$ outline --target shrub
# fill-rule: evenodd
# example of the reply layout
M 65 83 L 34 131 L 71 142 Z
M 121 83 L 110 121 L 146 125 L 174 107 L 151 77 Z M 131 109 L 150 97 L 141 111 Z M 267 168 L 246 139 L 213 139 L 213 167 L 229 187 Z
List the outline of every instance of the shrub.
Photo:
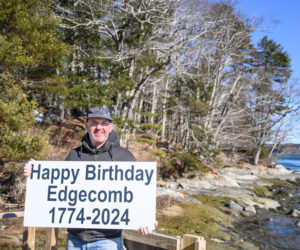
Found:
M 150 129 L 161 130 L 162 128 L 162 126 L 158 124 L 144 123 L 142 124 L 140 124 L 139 127 L 143 129 Z
M 269 157 L 270 152 L 266 145 L 264 144 L 261 149 L 260 158 L 261 159 L 265 159 Z
M 182 172 L 190 170 L 200 170 L 203 172 L 209 172 L 209 169 L 204 163 L 197 159 L 197 157 L 190 153 L 178 153 L 174 156 L 181 162 L 181 166 L 180 167 L 182 170 Z
M 162 150 L 158 150 L 150 148 L 145 149 L 152 154 L 157 156 L 161 158 L 165 158 L 166 156 L 166 152 Z
M 0 99 L 0 162 L 3 168 L 8 163 L 23 161 L 33 158 L 38 159 L 42 159 L 46 157 L 48 153 L 48 147 L 49 145 L 47 135 L 43 134 L 40 132 L 30 132 L 30 128 L 34 125 L 35 122 L 33 113 L 37 106 L 36 102 L 28 99 L 27 95 L 23 91 L 21 87 L 14 81 L 10 75 L 5 75 L 0 78 L 0 90 L 1 94 Z
M 156 143 L 157 142 L 153 139 L 143 138 L 138 137 L 134 139 L 138 142 L 145 143 L 146 143 L 150 145 L 155 145 Z

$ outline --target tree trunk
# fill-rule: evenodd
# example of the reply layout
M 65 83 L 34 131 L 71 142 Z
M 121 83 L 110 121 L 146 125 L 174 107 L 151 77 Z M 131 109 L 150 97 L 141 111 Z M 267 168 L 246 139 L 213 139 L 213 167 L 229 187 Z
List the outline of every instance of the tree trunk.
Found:
M 261 151 L 261 147 L 262 149 L 261 145 L 259 145 L 255 155 L 254 158 L 254 165 L 257 165 L 258 163 Z
M 155 120 L 155 116 L 154 115 L 156 111 L 157 105 L 157 97 L 158 99 L 157 90 L 157 84 L 155 83 L 153 83 L 153 89 L 152 100 L 151 113 L 152 115 L 150 120 L 151 124 L 154 124 Z
M 139 101 L 139 106 L 138 113 L 137 111 L 134 118 L 135 122 L 135 123 L 140 124 L 141 122 L 141 114 L 143 107 L 144 98 L 142 96 Z M 136 132 L 136 128 L 134 128 L 133 130 L 133 134 L 135 137 Z
M 163 108 L 162 113 L 163 111 L 162 124 L 162 135 L 161 133 L 162 140 L 165 140 L 166 138 L 166 128 L 167 112 L 166 107 L 168 91 L 169 82 L 169 78 L 167 78 L 166 83 L 165 90 L 163 98 Z

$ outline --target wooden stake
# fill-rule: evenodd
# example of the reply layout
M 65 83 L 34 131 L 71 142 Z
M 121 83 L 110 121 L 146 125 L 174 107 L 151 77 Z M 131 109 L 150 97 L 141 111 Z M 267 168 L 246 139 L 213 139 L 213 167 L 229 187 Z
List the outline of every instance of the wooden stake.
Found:
M 46 248 L 44 249 L 49 250 L 57 250 L 58 240 L 58 228 L 47 228 L 46 231 Z
M 35 242 L 35 228 L 33 227 L 24 227 L 23 236 L 23 241 L 22 250 L 34 250 Z

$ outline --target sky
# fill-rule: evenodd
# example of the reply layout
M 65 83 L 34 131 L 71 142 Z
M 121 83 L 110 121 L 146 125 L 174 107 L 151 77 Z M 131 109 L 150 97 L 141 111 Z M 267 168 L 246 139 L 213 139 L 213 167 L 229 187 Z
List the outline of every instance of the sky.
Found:
M 238 5 L 241 12 L 249 17 L 258 18 L 263 17 L 262 27 L 268 32 L 255 31 L 252 36 L 253 43 L 256 44 L 263 36 L 267 35 L 269 39 L 271 39 L 280 44 L 288 54 L 291 59 L 291 67 L 293 71 L 291 79 L 292 81 L 298 79 L 300 80 L 300 30 L 299 26 L 300 24 L 300 0 L 238 0 Z M 300 144 L 300 121 L 298 121 L 299 126 L 295 118 L 295 127 L 285 142 L 297 143 Z M 300 88 L 300 81 L 299 82 L 299 90 Z

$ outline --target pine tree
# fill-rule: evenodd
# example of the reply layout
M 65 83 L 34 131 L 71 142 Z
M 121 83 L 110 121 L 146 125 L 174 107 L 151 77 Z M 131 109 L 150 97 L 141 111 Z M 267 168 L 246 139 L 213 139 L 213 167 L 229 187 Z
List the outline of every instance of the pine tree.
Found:
M 265 35 L 258 44 L 258 48 L 254 55 L 254 61 L 253 65 L 255 69 L 256 76 L 256 80 L 253 85 L 253 90 L 255 94 L 254 105 L 255 103 L 255 109 L 252 118 L 256 128 L 254 138 L 255 138 L 254 157 L 254 163 L 257 164 L 259 159 L 260 154 L 263 147 L 266 142 L 270 138 L 271 130 L 286 114 L 290 112 L 290 109 L 286 102 L 283 89 L 289 78 L 290 78 L 291 72 L 290 58 L 281 45 L 270 39 L 269 40 Z
M 0 90 L 1 94 L 0 99 L 0 172 L 7 171 L 11 171 L 7 167 L 11 166 L 16 162 L 28 160 L 32 157 L 36 159 L 42 159 L 48 155 L 48 140 L 47 135 L 42 135 L 41 133 L 32 131 L 32 127 L 34 124 L 34 111 L 37 107 L 37 103 L 34 101 L 30 101 L 27 95 L 23 91 L 20 85 L 16 83 L 14 79 L 8 74 L 1 75 L 0 80 Z
M 22 0 L 14 0 L 8 1 L 0 0 L 0 89 L 1 93 L 0 102 L 0 121 L 1 125 L 0 134 L 0 163 L 2 168 L 10 165 L 16 162 L 30 159 L 31 157 L 37 159 L 46 157 L 48 144 L 47 136 L 34 131 L 34 110 L 38 108 L 38 101 L 43 102 L 42 96 L 45 96 L 45 83 L 53 82 L 53 77 L 59 67 L 63 66 L 63 57 L 66 53 L 67 47 L 61 40 L 61 33 L 57 26 L 58 21 L 50 10 L 48 1 L 32 0 L 20 1 Z
M 1 43 L 0 52 L 0 73 L 7 72 L 11 72 L 16 77 L 23 80 L 23 85 L 26 86 L 33 83 L 32 81 L 36 80 L 40 81 L 56 72 L 57 68 L 62 65 L 62 57 L 66 52 L 66 45 L 60 41 L 60 33 L 57 26 L 58 20 L 54 17 L 45 1 L 33 0 L 19 1 L 21 0 L 14 0 L 8 1 L 0 0 L 0 39 Z

